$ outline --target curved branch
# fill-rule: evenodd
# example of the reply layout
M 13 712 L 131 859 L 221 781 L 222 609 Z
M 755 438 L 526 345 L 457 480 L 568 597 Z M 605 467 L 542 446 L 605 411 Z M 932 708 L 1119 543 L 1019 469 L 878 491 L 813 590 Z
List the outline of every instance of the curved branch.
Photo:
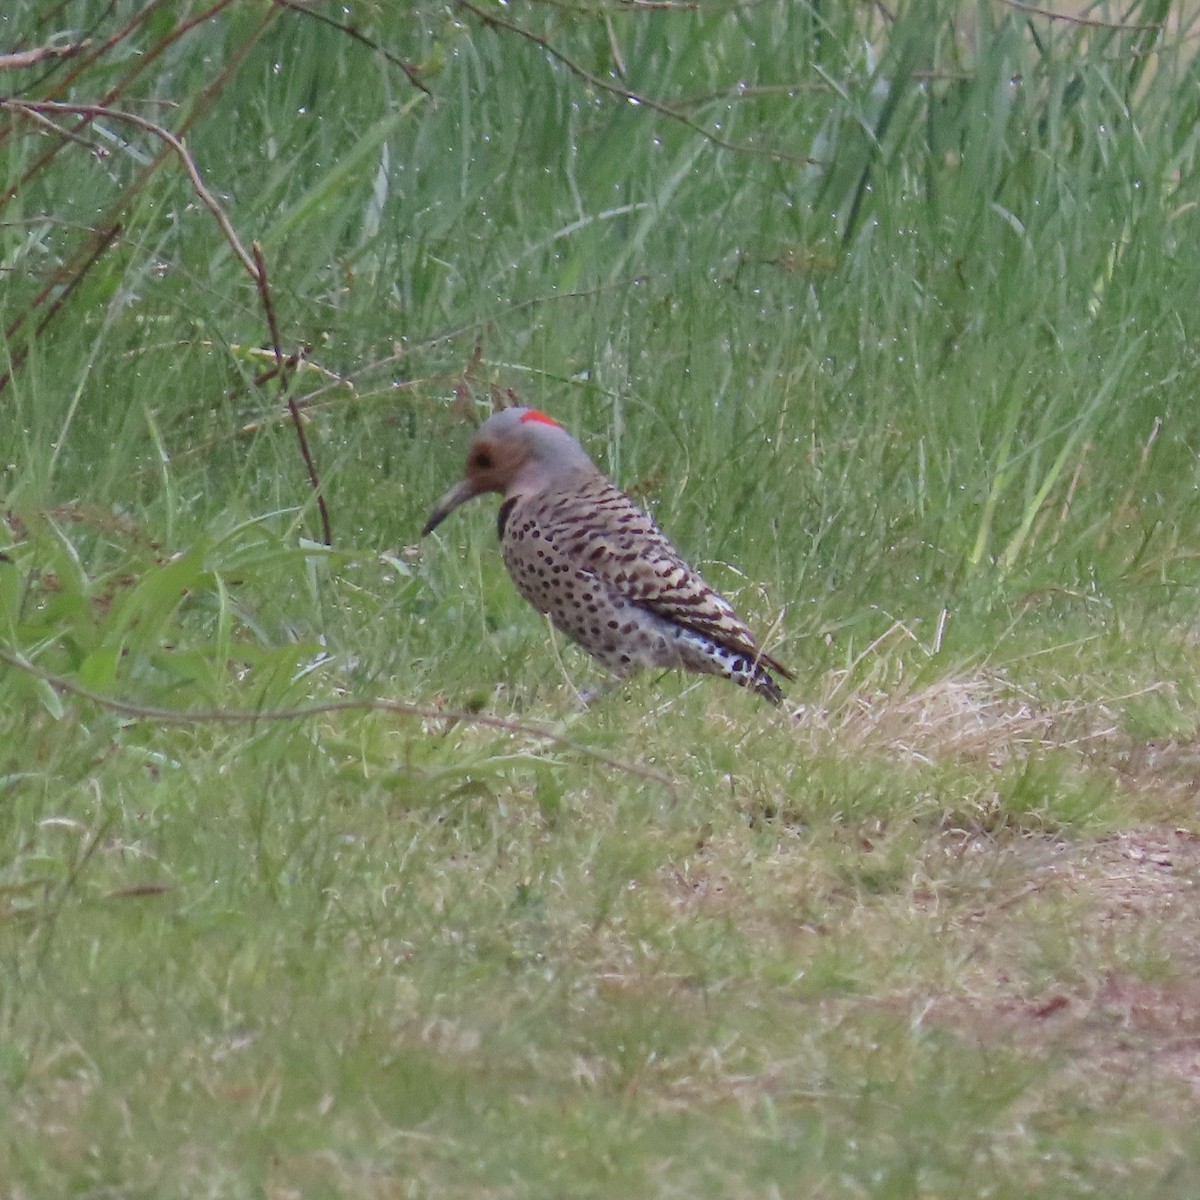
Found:
M 294 399 L 286 393 L 288 361 L 283 352 L 264 258 L 258 243 L 253 244 L 253 254 L 244 246 L 223 208 L 205 184 L 194 160 L 179 137 L 161 125 L 135 114 L 101 105 L 77 104 L 58 101 L 35 101 L 0 97 L 0 110 L 7 108 L 30 119 L 47 120 L 51 114 L 81 115 L 90 121 L 100 117 L 127 123 L 159 139 L 178 157 L 199 200 L 215 219 L 231 249 L 256 286 L 266 314 L 281 392 L 292 416 L 302 456 L 317 503 L 326 545 L 332 545 L 331 520 L 316 468 L 303 427 L 301 416 Z M 45 320 L 52 317 L 62 301 L 62 296 Z M 115 226 L 112 235 L 101 244 L 100 253 L 117 231 Z
M 675 795 L 674 782 L 662 772 L 595 749 L 542 726 L 479 713 L 441 709 L 431 706 L 374 698 L 336 700 L 280 709 L 248 710 L 210 709 L 182 710 L 139 704 L 98 693 L 66 677 L 47 672 L 13 651 L 0 646 L 0 661 L 46 684 L 57 693 L 72 696 L 131 719 L 173 725 L 284 723 L 335 713 L 377 712 L 447 723 L 447 731 L 458 723 L 500 730 L 543 741 L 584 756 L 615 770 L 663 785 Z
M 257 280 L 257 270 L 254 260 L 241 242 L 220 204 L 206 186 L 193 159 L 179 138 L 163 126 L 137 115 L 100 104 L 80 104 L 57 101 L 39 101 L 14 98 L 0 98 L 0 109 L 7 108 L 21 114 L 70 114 L 86 116 L 91 119 L 102 118 L 128 123 L 164 142 L 179 158 L 197 196 L 218 223 L 229 245 L 250 275 Z
M 351 25 L 336 21 L 325 15 L 292 0 L 273 0 L 276 6 L 309 18 L 331 27 L 379 54 L 403 72 L 414 87 L 433 99 L 433 93 L 422 81 L 417 70 L 409 64 L 368 37 Z
M 768 150 L 733 142 L 719 136 L 675 107 L 592 73 L 558 49 L 543 36 L 481 9 L 469 0 L 458 0 L 459 6 L 474 14 L 485 25 L 510 32 L 536 45 L 578 77 L 593 87 L 649 109 L 674 121 L 698 134 L 713 145 L 726 150 L 765 157 L 775 161 L 801 165 L 812 165 L 817 161 L 805 156 L 792 155 L 782 151 Z
M 79 42 L 60 46 L 48 45 L 24 51 L 0 54 L 0 70 L 28 68 L 48 60 L 59 60 L 71 57 L 84 51 L 92 44 L 90 39 L 85 39 Z
M 1029 14 L 1080 26 L 1123 32 L 1155 32 L 1163 30 L 1165 26 L 1161 23 L 1141 24 L 1125 24 L 1080 16 L 1049 10 L 1021 0 L 999 0 L 1012 9 Z

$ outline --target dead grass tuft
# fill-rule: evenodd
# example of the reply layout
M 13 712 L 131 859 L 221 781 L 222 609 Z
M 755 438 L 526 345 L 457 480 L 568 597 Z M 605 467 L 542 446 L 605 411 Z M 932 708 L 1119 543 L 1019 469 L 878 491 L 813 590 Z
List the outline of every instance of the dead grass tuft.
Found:
M 1117 730 L 1112 713 L 1101 707 L 1050 707 L 1017 690 L 1001 676 L 984 673 L 954 676 L 914 688 L 848 687 L 845 671 L 830 676 L 824 698 L 812 707 L 800 707 L 795 714 L 799 735 L 810 739 L 815 751 L 835 742 L 843 753 L 848 749 L 878 750 L 916 763 L 931 764 L 953 758 L 999 767 L 1037 747 L 1076 747 L 1094 739 L 1112 736 Z

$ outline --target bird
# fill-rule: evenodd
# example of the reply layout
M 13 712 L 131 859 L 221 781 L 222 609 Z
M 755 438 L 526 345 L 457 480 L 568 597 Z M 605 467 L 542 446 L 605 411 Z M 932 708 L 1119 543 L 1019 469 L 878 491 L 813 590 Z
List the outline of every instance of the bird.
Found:
M 456 509 L 479 494 L 501 493 L 497 530 L 505 566 L 522 596 L 620 682 L 645 668 L 666 668 L 722 676 L 778 705 L 785 699 L 774 675 L 793 680 L 794 674 L 765 652 L 729 602 L 688 565 L 651 518 L 599 470 L 578 441 L 553 418 L 533 408 L 518 406 L 494 412 L 477 430 L 469 448 L 464 476 L 437 501 L 421 534 L 427 537 Z

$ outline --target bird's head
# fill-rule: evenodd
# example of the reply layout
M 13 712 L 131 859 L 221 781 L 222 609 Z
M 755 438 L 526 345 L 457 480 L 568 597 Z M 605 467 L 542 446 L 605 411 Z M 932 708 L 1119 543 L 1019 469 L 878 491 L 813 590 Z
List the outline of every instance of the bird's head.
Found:
M 496 412 L 479 428 L 470 446 L 463 478 L 440 499 L 431 514 L 421 536 L 427 535 L 455 509 L 475 496 L 490 492 L 502 493 L 506 498 L 543 491 L 581 471 L 595 471 L 594 465 L 577 441 L 553 419 L 536 410 L 516 406 Z

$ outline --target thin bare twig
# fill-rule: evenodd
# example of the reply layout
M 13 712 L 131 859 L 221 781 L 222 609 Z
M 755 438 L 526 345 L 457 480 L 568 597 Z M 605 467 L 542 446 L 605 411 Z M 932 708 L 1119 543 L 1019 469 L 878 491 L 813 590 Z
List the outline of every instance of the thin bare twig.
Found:
M 797 165 L 809 165 L 815 162 L 810 158 L 733 142 L 716 134 L 675 107 L 592 73 L 558 49 L 545 37 L 483 10 L 469 0 L 458 0 L 459 6 L 472 13 L 485 25 L 510 32 L 536 45 L 566 68 L 591 86 L 646 108 L 670 119 L 693 131 L 713 145 L 733 152 L 750 154 Z
M 27 319 L 33 316 L 48 297 L 67 284 L 74 287 L 99 259 L 94 246 L 103 238 L 93 235 L 92 244 L 82 246 L 60 264 L 38 294 L 13 321 L 8 331 L 10 341 Z M 208 85 L 174 133 L 181 138 L 204 106 L 221 89 L 274 19 L 276 9 L 267 9 L 261 22 L 239 45 L 228 63 Z M 117 224 L 172 150 L 165 146 L 96 222 L 95 229 L 105 231 Z M 0 198 L 0 208 L 45 167 L 66 142 L 59 141 L 43 154 Z M 176 40 L 182 29 L 191 28 L 201 17 L 213 14 L 233 0 L 221 0 L 174 31 L 142 59 L 143 63 L 161 53 L 164 45 Z M 96 103 L 109 111 L 112 100 L 137 75 L 135 70 Z M 144 19 L 164 0 L 153 0 L 141 10 L 136 19 Z M 0 129 L 0 146 L 15 124 L 11 123 Z M 79 134 L 94 118 L 84 117 L 74 131 Z M 96 60 L 97 54 L 81 57 L 85 64 Z M 68 80 L 83 69 L 81 65 L 68 75 Z M 0 388 L 7 383 L 7 376 L 0 384 Z
M 58 312 L 81 283 L 87 272 L 112 244 L 120 233 L 122 226 L 117 223 L 93 235 L 91 252 L 80 269 L 55 296 L 48 311 L 36 327 L 36 334 L 40 335 L 48 323 Z M 9 326 L 5 336 L 13 347 L 9 355 L 7 369 L 0 373 L 0 391 L 4 390 L 14 374 L 22 367 L 28 354 L 28 346 L 15 343 L 14 335 L 24 319 L 22 314 Z M 48 289 L 44 289 L 33 308 L 39 305 L 50 293 Z
M 66 130 L 43 114 L 28 108 L 25 114 L 27 118 L 46 129 L 57 137 L 79 145 L 98 157 L 106 155 L 108 151 L 96 141 L 88 139 L 71 130 Z
M 122 227 L 119 222 L 100 232 L 95 240 L 92 252 L 80 273 L 70 280 L 56 296 L 37 327 L 37 333 L 41 334 L 49 323 L 74 292 L 93 263 L 99 259 L 120 234 Z M 24 358 L 24 347 L 13 358 L 14 367 Z M 0 381 L 0 390 L 8 378 L 7 373 Z
M 1025 13 L 1080 26 L 1127 32 L 1147 32 L 1160 31 L 1166 27 L 1162 23 L 1140 24 L 1125 24 L 1063 13 L 1039 7 L 1021 0 L 999 0 L 1006 6 Z
M 316 498 L 326 545 L 332 545 L 331 521 L 318 474 L 295 399 L 287 395 L 287 358 L 283 353 L 265 262 L 260 245 L 253 243 L 253 254 L 246 249 L 221 205 L 205 184 L 194 160 L 180 139 L 161 125 L 137 115 L 99 105 L 75 104 L 57 101 L 33 101 L 0 98 L 0 109 L 7 108 L 24 115 L 44 119 L 50 114 L 68 114 L 84 116 L 91 120 L 101 118 L 126 122 L 159 139 L 178 157 L 197 196 L 216 221 L 234 254 L 255 283 L 266 314 L 281 390 L 293 419 L 302 457 Z M 72 287 L 78 284 L 91 264 L 108 246 L 120 229 L 115 225 L 99 240 L 91 258 L 73 278 Z M 37 328 L 40 333 L 62 305 L 71 288 L 56 301 Z M 0 390 L 8 382 L 8 374 L 0 378 Z
M 217 0 L 210 8 L 193 16 L 173 29 L 146 52 L 133 56 L 131 69 L 97 101 L 98 105 L 107 108 L 172 45 L 192 29 L 215 16 L 235 0 Z M 151 0 L 130 18 L 130 22 L 106 41 L 97 43 L 91 51 L 82 55 L 55 83 L 55 88 L 47 99 L 66 94 L 72 83 L 98 62 L 114 47 L 130 37 L 137 28 L 149 21 L 157 9 L 170 0 Z M 0 208 L 22 191 L 30 181 L 38 176 L 62 149 L 63 142 L 49 146 L 0 197 Z M 81 132 L 93 118 L 85 117 L 74 132 Z M 8 138 L 9 130 L 0 128 L 0 146 Z
M 131 124 L 161 140 L 177 155 L 198 197 L 217 222 L 231 248 L 253 278 L 257 275 L 254 260 L 241 242 L 219 203 L 203 182 L 195 162 L 178 137 L 162 126 L 145 118 L 101 104 L 77 104 L 58 101 L 37 101 L 12 98 L 0 98 L 0 109 L 7 108 L 19 113 L 32 114 L 51 114 L 56 113 L 82 115 L 91 119 L 102 118 Z
M 59 46 L 43 46 L 28 50 L 4 54 L 0 54 L 0 70 L 28 68 L 48 60 L 56 60 L 68 58 L 81 53 L 92 44 L 90 40 L 86 39 L 78 43 Z
M 433 98 L 432 92 L 422 81 L 415 68 L 362 33 L 351 25 L 339 22 L 294 0 L 273 0 L 276 6 L 309 18 L 333 28 L 379 54 L 402 71 L 412 85 L 425 94 Z
M 332 531 L 330 517 L 317 470 L 308 442 L 302 417 L 295 398 L 288 390 L 288 359 L 284 356 L 270 288 L 265 260 L 260 244 L 256 240 L 252 245 L 254 260 L 254 276 L 267 317 L 278 374 L 280 394 L 284 396 L 296 433 L 300 450 L 316 500 L 322 523 L 325 545 L 332 546 Z
M 432 706 L 375 698 L 336 700 L 280 709 L 248 710 L 210 709 L 182 710 L 140 704 L 95 692 L 71 679 L 48 672 L 11 650 L 0 646 L 0 661 L 46 684 L 57 693 L 72 696 L 131 719 L 173 725 L 285 723 L 336 713 L 379 712 L 429 721 L 446 722 L 448 729 L 459 723 L 499 730 L 550 743 L 562 749 L 577 753 L 615 770 L 662 785 L 675 794 L 674 783 L 669 776 L 652 768 L 592 748 L 545 727 L 480 713 L 439 709 Z

